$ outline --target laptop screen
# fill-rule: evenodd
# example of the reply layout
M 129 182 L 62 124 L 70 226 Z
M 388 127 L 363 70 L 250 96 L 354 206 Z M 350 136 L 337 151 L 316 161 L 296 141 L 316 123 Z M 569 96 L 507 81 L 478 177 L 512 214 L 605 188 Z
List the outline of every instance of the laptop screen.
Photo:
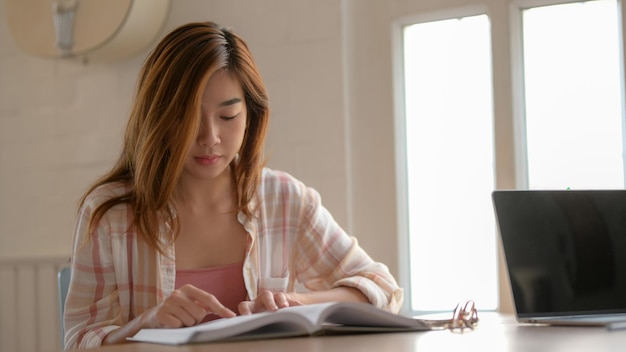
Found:
M 626 190 L 500 190 L 493 192 L 492 197 L 508 270 L 509 279 L 517 312 L 519 318 L 578 314 L 583 313 L 611 313 L 626 312 Z

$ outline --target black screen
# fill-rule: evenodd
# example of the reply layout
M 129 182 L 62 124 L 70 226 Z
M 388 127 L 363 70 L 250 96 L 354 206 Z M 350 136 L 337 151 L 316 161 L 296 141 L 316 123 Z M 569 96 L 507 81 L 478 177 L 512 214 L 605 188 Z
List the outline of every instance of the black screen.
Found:
M 626 312 L 626 190 L 512 190 L 508 191 L 494 191 L 492 195 L 517 313 L 519 317 L 565 315 L 580 313 Z

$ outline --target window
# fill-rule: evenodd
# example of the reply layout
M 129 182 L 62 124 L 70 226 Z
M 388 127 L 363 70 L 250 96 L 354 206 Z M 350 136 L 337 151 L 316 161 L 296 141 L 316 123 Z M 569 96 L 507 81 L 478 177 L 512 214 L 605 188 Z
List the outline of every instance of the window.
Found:
M 554 5 L 523 10 L 523 51 L 525 92 L 527 161 L 528 187 L 532 189 L 547 188 L 561 189 L 574 188 L 624 188 L 624 176 L 621 98 L 617 2 L 613 0 L 600 0 L 577 3 Z
M 406 290 L 405 309 L 409 314 L 436 311 L 449 311 L 456 302 L 472 298 L 481 310 L 496 309 L 503 303 L 499 293 L 508 294 L 507 282 L 498 284 L 496 226 L 490 195 L 498 179 L 500 187 L 540 189 L 624 188 L 624 101 L 620 11 L 616 0 L 597 0 L 556 4 L 554 0 L 517 0 L 508 2 L 519 11 L 509 12 L 510 7 L 490 7 L 491 23 L 486 15 L 448 16 L 441 20 L 404 22 L 396 37 L 402 54 L 396 57 L 396 91 L 400 93 L 395 106 L 400 113 L 396 121 L 399 229 L 403 254 L 400 279 Z M 492 83 L 499 94 L 511 101 L 492 101 Z M 443 3 L 437 8 L 440 15 L 452 11 Z M 504 298 L 505 312 L 513 308 Z M 499 116 L 493 116 L 494 106 L 499 105 Z M 492 72 L 492 60 L 500 70 Z
M 489 22 L 486 14 L 458 19 L 437 21 L 406 26 L 403 32 L 404 108 L 405 114 L 403 136 L 406 148 L 406 162 L 407 212 L 409 237 L 408 250 L 410 285 L 407 298 L 410 312 L 451 310 L 457 302 L 472 298 L 480 309 L 495 309 L 497 305 L 497 270 L 495 228 L 490 193 L 494 189 L 493 150 L 493 129 Z

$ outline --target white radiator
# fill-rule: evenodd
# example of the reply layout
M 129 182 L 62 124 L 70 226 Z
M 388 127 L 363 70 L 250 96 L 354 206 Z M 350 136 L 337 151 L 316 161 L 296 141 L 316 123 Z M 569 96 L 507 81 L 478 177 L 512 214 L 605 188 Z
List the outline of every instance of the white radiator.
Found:
M 61 347 L 57 276 L 58 271 L 63 267 L 69 265 L 69 258 L 46 258 L 24 259 L 0 259 L 0 352 L 37 352 L 60 351 Z

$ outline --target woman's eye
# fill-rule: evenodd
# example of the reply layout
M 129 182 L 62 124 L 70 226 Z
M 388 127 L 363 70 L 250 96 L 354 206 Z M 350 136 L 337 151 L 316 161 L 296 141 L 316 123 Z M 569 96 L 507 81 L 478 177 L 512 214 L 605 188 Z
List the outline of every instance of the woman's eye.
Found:
M 226 120 L 231 120 L 238 116 L 238 114 L 231 116 L 221 116 L 221 119 Z

